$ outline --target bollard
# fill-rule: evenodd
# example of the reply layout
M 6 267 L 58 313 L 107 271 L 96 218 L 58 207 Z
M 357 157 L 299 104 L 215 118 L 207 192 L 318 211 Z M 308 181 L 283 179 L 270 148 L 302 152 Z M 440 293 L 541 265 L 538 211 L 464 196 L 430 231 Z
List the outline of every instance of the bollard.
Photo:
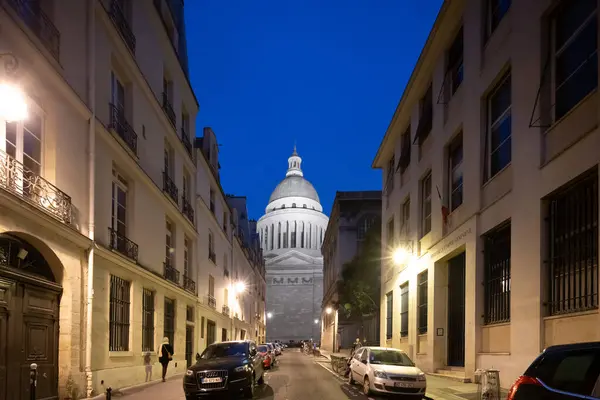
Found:
M 30 400 L 35 400 L 36 398 L 37 375 L 37 367 L 38 367 L 36 363 L 32 363 L 30 366 Z
M 110 387 L 109 386 L 106 390 L 106 400 L 110 400 L 112 395 L 112 388 Z

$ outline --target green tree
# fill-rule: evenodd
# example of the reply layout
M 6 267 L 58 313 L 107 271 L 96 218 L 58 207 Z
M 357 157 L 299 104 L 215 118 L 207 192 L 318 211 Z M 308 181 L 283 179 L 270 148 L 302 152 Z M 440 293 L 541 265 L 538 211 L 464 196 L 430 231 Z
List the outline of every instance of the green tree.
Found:
M 357 255 L 349 262 L 343 265 L 342 278 L 338 285 L 338 290 L 340 310 L 345 314 L 347 318 L 354 317 L 364 317 L 372 314 L 379 309 L 381 257 L 381 241 L 380 226 L 376 223 L 366 234 L 365 238 Z

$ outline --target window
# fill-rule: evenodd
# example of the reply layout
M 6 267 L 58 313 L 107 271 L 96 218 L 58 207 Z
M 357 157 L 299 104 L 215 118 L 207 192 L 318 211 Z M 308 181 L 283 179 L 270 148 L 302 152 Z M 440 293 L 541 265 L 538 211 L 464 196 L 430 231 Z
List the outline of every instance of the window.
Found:
M 42 116 L 32 111 L 23 122 L 6 122 L 5 143 L 6 153 L 24 166 L 26 171 L 30 172 L 36 175 L 41 175 L 42 171 L 42 143 L 43 123 Z M 22 189 L 27 193 L 30 189 L 26 183 Z
M 411 140 L 411 126 L 409 125 L 406 130 L 401 137 L 401 153 L 398 165 L 399 169 L 402 174 L 410 164 L 411 158 L 411 149 L 412 145 Z
M 201 319 L 200 332 L 201 338 L 204 338 L 204 331 L 205 321 L 205 317 L 202 316 Z
M 394 221 L 394 219 L 393 215 L 392 218 L 388 221 L 387 226 L 387 244 L 388 248 L 393 248 L 395 243 Z
M 431 219 L 432 209 L 431 205 L 432 185 L 432 177 L 430 171 L 421 182 L 421 235 L 422 237 L 428 234 L 431 230 Z
M 190 203 L 191 189 L 191 179 L 189 173 L 186 169 L 184 169 L 183 174 L 183 198 L 186 202 Z
M 186 321 L 189 322 L 194 322 L 195 320 L 195 308 L 192 306 L 186 306 Z
M 423 334 L 427 333 L 428 323 L 427 319 L 428 317 L 428 269 L 418 275 L 417 280 L 417 295 L 418 321 L 417 320 L 418 327 L 418 334 Z
M 153 291 L 145 288 L 143 289 L 142 310 L 142 351 L 154 351 L 154 315 L 155 309 L 154 307 L 155 295 Z
M 305 223 L 303 222 L 301 222 L 300 243 L 300 248 L 304 248 L 305 246 Z
M 265 250 L 270 250 L 269 245 L 269 228 L 267 225 L 265 228 Z
M 296 208 L 296 203 L 293 203 L 292 206 L 292 208 Z
M 448 185 L 450 201 L 450 211 L 453 211 L 461 205 L 463 201 L 463 173 L 462 169 L 463 155 L 463 145 L 462 143 L 463 139 L 462 132 L 453 139 L 448 148 Z
M 270 245 L 270 249 L 273 250 L 274 248 L 274 224 L 272 224 L 271 227 L 271 235 L 270 240 L 271 238 Z
M 487 36 L 489 37 L 493 33 L 500 23 L 510 8 L 512 0 L 489 0 L 488 4 L 487 21 Z
M 387 340 L 392 338 L 393 326 L 393 292 L 390 292 L 386 294 L 386 336 Z
M 292 248 L 296 248 L 296 242 L 297 236 L 296 238 L 297 230 L 297 222 L 293 222 L 293 230 L 291 234 L 291 243 L 290 247 Z
M 493 177 L 511 162 L 511 76 L 509 74 L 501 80 L 499 84 L 488 97 L 487 104 L 488 125 L 486 133 L 487 135 L 486 145 L 488 150 L 486 164 L 487 178 Z
M 224 288 L 224 305 L 227 306 L 228 306 L 229 302 L 229 293 L 227 288 Z
M 117 239 L 116 248 L 122 253 L 126 251 L 127 221 L 127 197 L 128 189 L 127 182 L 123 176 L 113 169 L 112 174 L 113 174 L 112 189 L 112 208 L 111 229 L 116 233 Z
M 402 225 L 401 231 L 404 235 L 408 235 L 410 232 L 410 198 L 407 198 L 402 205 L 401 213 L 401 217 Z
M 390 194 L 394 187 L 394 183 L 395 163 L 395 157 L 393 154 L 391 158 L 388 162 L 387 170 L 386 171 L 385 194 L 388 195 Z
M 510 224 L 505 224 L 484 235 L 484 324 L 490 324 L 508 322 L 510 321 L 511 251 L 511 228 Z
M 165 140 L 164 149 L 164 170 L 166 177 L 173 178 L 174 176 L 174 152 L 172 148 L 169 143 Z
M 227 278 L 229 276 L 228 265 L 228 259 L 227 254 L 224 254 L 223 262 L 224 270 L 224 274 Z
M 282 233 L 281 230 L 281 222 L 279 222 L 278 225 L 277 242 L 277 247 L 278 249 L 281 248 Z
M 121 118 L 123 118 L 125 113 L 125 87 L 119 78 L 115 74 L 114 72 L 111 72 L 111 90 L 112 104 L 116 109 Z
M 461 27 L 448 51 L 447 78 L 450 78 L 451 89 L 451 96 L 455 93 L 460 86 L 463 80 L 464 74 L 463 57 L 464 35 L 463 27 Z
M 357 225 L 357 240 L 361 241 L 365 239 L 367 234 L 371 228 L 375 223 L 377 219 L 375 216 L 371 215 L 367 215 L 362 217 L 359 221 Z
M 210 199 L 209 197 L 210 203 L 210 209 L 213 214 L 215 213 L 215 194 L 214 190 L 210 189 L 210 195 L 209 193 Z
M 400 337 L 407 337 L 409 329 L 408 309 L 409 293 L 409 288 L 408 282 L 400 286 L 400 312 L 401 324 Z
M 191 257 L 190 252 L 190 242 L 188 238 L 184 236 L 184 276 L 186 277 L 190 277 L 190 261 Z
M 174 339 L 175 329 L 175 301 L 166 297 L 164 299 L 164 337 L 167 337 L 174 351 L 175 351 L 175 343 Z
M 130 282 L 111 274 L 110 279 L 110 309 L 109 313 L 110 317 L 109 324 L 109 351 L 129 351 L 129 345 L 130 309 Z
M 555 108 L 554 112 L 556 121 L 565 115 L 591 92 L 597 88 L 598 80 L 597 35 L 598 37 L 597 2 L 592 0 L 569 1 L 565 0 L 555 13 L 551 23 L 554 28 L 552 34 L 553 70 L 553 91 Z
M 165 262 L 168 267 L 174 267 L 174 243 L 175 245 L 174 234 L 172 224 L 170 221 L 166 221 L 166 232 L 165 245 L 166 247 Z
M 432 88 L 432 84 L 430 84 L 426 92 L 422 98 L 420 102 L 420 116 L 415 138 L 415 141 L 418 141 L 419 146 L 422 145 L 429 135 L 432 129 L 433 119 L 433 105 Z
M 226 235 L 228 234 L 228 216 L 227 212 L 224 212 L 223 215 L 223 230 Z
M 553 315 L 569 313 L 594 309 L 598 308 L 598 181 L 597 171 L 586 175 L 550 197 L 548 222 L 549 240 L 549 273 L 547 286 L 549 290 L 549 313 Z
M 208 237 L 208 256 L 215 264 L 216 262 L 216 257 L 214 251 L 214 243 L 213 236 L 212 232 L 209 232 Z
M 208 294 L 209 296 L 214 298 L 215 283 L 214 278 L 212 275 L 209 275 L 208 286 Z

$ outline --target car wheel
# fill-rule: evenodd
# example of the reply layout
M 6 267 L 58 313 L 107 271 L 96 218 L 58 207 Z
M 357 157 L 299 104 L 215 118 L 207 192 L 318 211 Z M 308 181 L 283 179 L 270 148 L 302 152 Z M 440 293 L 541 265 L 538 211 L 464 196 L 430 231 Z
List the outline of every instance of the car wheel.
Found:
M 366 377 L 364 378 L 363 387 L 363 393 L 368 396 L 369 395 L 371 391 L 370 386 L 370 382 L 368 377 Z
M 353 380 L 352 371 L 350 370 L 348 374 L 348 384 L 350 385 L 354 385 L 355 381 Z
M 253 375 L 251 382 L 249 386 L 245 388 L 244 392 L 245 398 L 249 399 L 253 399 L 254 398 L 255 384 L 255 376 Z
M 264 373 L 262 374 L 261 375 L 258 381 L 257 382 L 258 385 L 263 385 L 264 383 Z

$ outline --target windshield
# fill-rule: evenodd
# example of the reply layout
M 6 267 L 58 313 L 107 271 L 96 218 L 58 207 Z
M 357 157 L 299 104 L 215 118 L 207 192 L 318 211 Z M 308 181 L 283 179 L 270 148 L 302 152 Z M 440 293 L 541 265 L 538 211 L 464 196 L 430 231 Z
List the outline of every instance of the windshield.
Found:
M 261 345 L 262 346 L 258 346 L 258 352 L 263 353 L 267 352 L 268 350 L 267 346 Z
M 241 356 L 246 356 L 246 351 L 247 345 L 244 343 L 222 343 L 218 344 L 209 345 L 202 354 L 200 359 L 211 359 L 224 357 Z
M 369 360 L 371 364 L 391 365 L 402 366 L 414 366 L 414 364 L 406 354 L 402 352 L 393 350 L 382 350 L 372 349 L 370 352 L 370 360 Z

